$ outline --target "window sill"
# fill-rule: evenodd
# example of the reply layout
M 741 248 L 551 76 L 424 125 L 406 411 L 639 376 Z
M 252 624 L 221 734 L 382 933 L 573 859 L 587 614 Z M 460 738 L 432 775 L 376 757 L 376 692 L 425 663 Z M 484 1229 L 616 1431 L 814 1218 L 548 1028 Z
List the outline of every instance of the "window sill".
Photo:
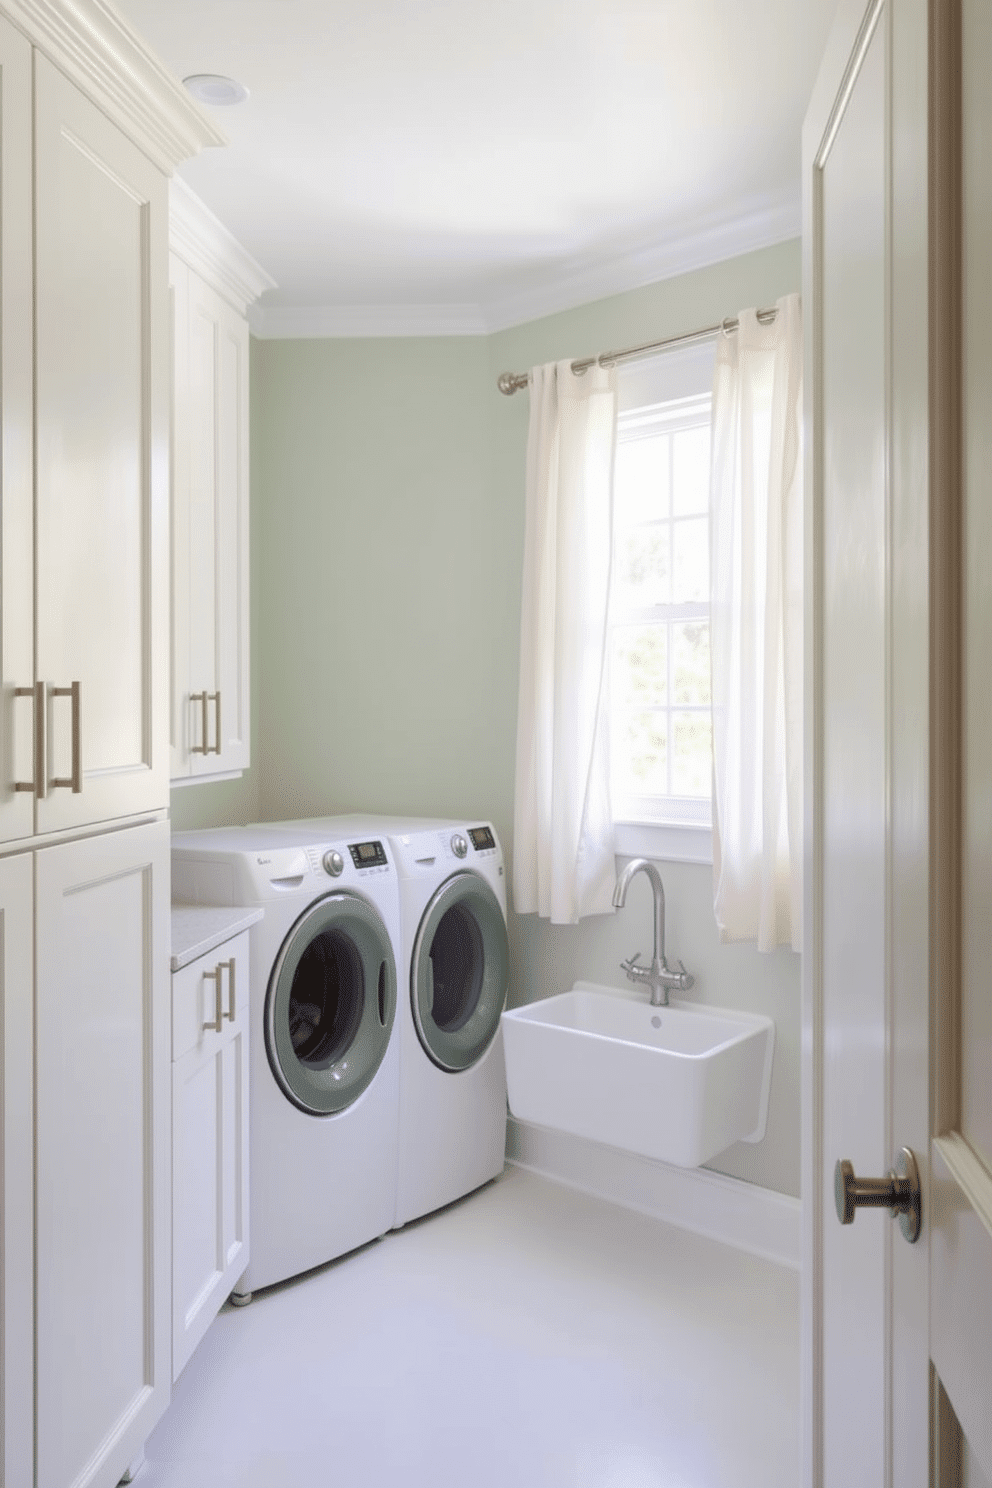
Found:
M 619 821 L 615 824 L 615 841 L 616 855 L 626 857 L 641 856 L 658 860 L 713 864 L 712 831 L 710 826 L 628 821 Z

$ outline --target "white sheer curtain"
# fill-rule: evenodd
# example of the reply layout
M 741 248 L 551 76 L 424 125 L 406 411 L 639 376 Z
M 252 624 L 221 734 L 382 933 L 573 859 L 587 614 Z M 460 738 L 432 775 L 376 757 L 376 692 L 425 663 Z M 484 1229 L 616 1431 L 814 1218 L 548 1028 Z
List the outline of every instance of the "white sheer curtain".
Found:
M 802 331 L 800 299 L 796 294 L 779 300 L 775 321 L 762 325 L 753 309 L 741 313 L 737 332 L 719 338 L 714 379 L 711 479 L 711 639 L 714 766 L 714 903 L 722 941 L 755 941 L 762 952 L 783 944 L 801 948 L 803 572 Z
M 609 793 L 608 720 L 606 712 L 606 644 L 612 546 L 612 487 L 617 405 L 615 370 L 593 367 L 578 377 L 565 360 L 531 370 L 514 824 L 513 897 L 518 912 L 536 912 L 556 923 L 574 923 L 584 916 L 611 911 L 615 869 Z

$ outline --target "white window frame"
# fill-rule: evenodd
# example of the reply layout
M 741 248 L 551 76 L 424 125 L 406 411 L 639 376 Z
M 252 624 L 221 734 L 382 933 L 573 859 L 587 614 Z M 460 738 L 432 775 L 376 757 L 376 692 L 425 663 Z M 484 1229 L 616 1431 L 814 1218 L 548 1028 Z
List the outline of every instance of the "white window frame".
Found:
M 678 426 L 682 409 L 711 395 L 715 349 L 712 340 L 695 346 L 676 348 L 645 361 L 620 368 L 618 438 L 622 438 L 625 424 L 628 429 L 668 423 Z M 635 807 L 637 797 L 619 804 L 614 820 L 617 856 L 644 856 L 660 860 L 711 864 L 713 860 L 712 824 L 650 820 L 650 808 L 645 804 L 637 815 L 623 807 Z M 639 616 L 634 612 L 611 616 L 611 624 L 637 623 Z M 655 617 L 645 613 L 644 619 L 647 624 Z M 646 803 L 652 798 L 640 798 Z

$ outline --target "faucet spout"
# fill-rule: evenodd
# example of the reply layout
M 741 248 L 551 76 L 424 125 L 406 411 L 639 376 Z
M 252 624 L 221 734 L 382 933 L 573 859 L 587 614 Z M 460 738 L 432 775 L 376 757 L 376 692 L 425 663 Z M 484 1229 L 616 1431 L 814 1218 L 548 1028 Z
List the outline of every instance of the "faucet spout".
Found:
M 685 991 L 693 986 L 695 978 L 685 970 L 680 960 L 678 972 L 670 971 L 665 956 L 665 898 L 661 877 L 655 865 L 645 858 L 634 858 L 618 877 L 613 896 L 613 904 L 617 909 L 624 906 L 630 882 L 637 873 L 644 872 L 652 886 L 654 906 L 654 946 L 650 967 L 636 965 L 637 956 L 620 963 L 630 981 L 649 986 L 652 1005 L 668 1005 L 670 986 Z
M 624 908 L 628 888 L 631 881 L 638 872 L 644 872 L 652 886 L 654 902 L 654 939 L 653 960 L 664 964 L 665 954 L 665 899 L 662 879 L 655 865 L 644 857 L 632 859 L 624 869 L 617 880 L 612 901 L 615 908 Z

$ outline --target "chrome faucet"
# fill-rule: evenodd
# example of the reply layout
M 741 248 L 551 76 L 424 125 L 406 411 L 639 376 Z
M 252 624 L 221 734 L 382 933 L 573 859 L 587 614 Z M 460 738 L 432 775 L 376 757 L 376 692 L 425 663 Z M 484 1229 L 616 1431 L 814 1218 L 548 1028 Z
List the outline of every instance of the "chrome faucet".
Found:
M 643 871 L 650 880 L 654 897 L 654 947 L 650 967 L 638 966 L 639 951 L 631 959 L 621 962 L 621 967 L 632 982 L 649 986 L 651 990 L 650 1001 L 653 1006 L 668 1006 L 670 988 L 686 991 L 694 985 L 694 977 L 688 973 L 680 959 L 677 972 L 669 969 L 665 956 L 665 901 L 662 880 L 654 864 L 643 858 L 634 858 L 618 877 L 613 897 L 613 906 L 620 909 L 624 906 L 629 883 L 638 872 Z

